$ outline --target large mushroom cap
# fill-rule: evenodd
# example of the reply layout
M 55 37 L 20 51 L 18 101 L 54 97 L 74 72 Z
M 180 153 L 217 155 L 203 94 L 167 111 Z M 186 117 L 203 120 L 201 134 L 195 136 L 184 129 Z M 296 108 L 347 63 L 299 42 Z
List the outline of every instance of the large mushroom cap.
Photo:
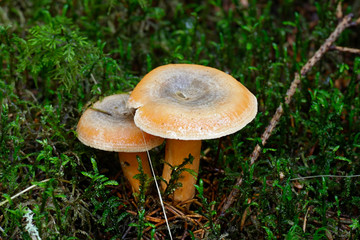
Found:
M 241 129 L 256 117 L 257 109 L 257 99 L 252 93 L 239 82 L 231 76 L 219 70 L 209 67 L 199 65 L 187 64 L 169 64 L 155 69 L 148 73 L 135 88 L 131 94 L 127 105 L 136 109 L 134 120 L 136 125 L 147 133 L 165 138 L 187 140 L 212 139 L 231 134 Z
M 87 146 L 107 151 L 124 152 L 139 152 L 149 150 L 159 145 L 163 142 L 163 139 L 146 133 L 140 130 L 134 123 L 133 118 L 134 110 L 127 108 L 126 103 L 129 97 L 129 94 L 118 94 L 116 95 L 109 96 L 97 102 L 91 107 L 84 112 L 79 121 L 77 128 L 78 139 Z

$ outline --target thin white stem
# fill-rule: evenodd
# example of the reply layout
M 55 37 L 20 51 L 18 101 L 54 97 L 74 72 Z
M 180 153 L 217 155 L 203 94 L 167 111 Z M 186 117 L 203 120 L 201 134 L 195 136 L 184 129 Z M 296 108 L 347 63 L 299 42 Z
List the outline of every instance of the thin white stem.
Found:
M 164 218 L 166 223 L 169 234 L 171 240 L 173 239 L 172 236 L 170 228 L 168 221 L 164 204 L 162 198 L 159 186 L 157 182 L 156 176 L 154 171 L 151 159 L 149 152 L 150 151 L 147 151 L 148 159 L 152 174 L 154 178 L 154 180 L 159 197 L 162 210 L 164 214 Z
M 148 160 L 150 167 L 152 175 L 153 176 L 156 188 L 156 189 L 158 193 L 159 198 L 162 210 L 166 224 L 169 234 L 170 239 L 173 240 L 173 239 L 170 228 L 168 220 L 166 213 L 165 207 L 163 202 L 159 186 L 157 182 L 157 181 L 154 169 L 152 164 L 151 157 L 149 151 L 147 151 Z M 145 145 L 147 144 L 146 141 L 146 139 L 144 135 L 144 133 L 142 130 L 142 134 Z
M 32 189 L 36 187 L 37 187 L 37 185 L 33 185 L 16 194 L 10 198 L 12 200 L 23 194 Z M 2 202 L 1 201 L 0 206 L 1 206 L 7 203 L 10 200 L 6 200 Z M 51 179 L 46 179 L 42 181 L 39 183 L 43 183 L 48 181 Z
M 99 84 L 98 83 L 92 73 L 90 75 L 92 80 L 93 80 L 95 84 Z M 98 87 L 97 90 L 100 92 L 98 93 L 102 93 L 100 88 Z

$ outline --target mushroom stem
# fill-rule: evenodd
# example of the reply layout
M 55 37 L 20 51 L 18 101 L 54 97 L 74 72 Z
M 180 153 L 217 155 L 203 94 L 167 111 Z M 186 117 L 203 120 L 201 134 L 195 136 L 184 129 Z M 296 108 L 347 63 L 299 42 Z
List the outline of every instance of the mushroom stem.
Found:
M 197 175 L 199 168 L 200 158 L 201 144 L 201 140 L 184 140 L 166 139 L 165 156 L 165 162 L 169 163 L 172 167 L 177 166 L 183 163 L 184 159 L 189 157 L 189 153 L 193 158 L 192 164 L 186 164 L 185 168 L 193 170 Z M 182 185 L 182 187 L 177 188 L 173 194 L 173 200 L 178 202 L 182 202 L 193 198 L 195 194 L 195 187 L 196 179 L 193 175 L 186 171 L 184 171 L 180 176 L 178 180 Z M 170 181 L 172 171 L 171 168 L 168 164 L 164 164 L 162 177 L 168 182 Z M 166 188 L 166 184 L 162 181 L 162 188 L 165 189 Z
M 140 184 L 139 180 L 134 178 L 135 175 L 140 174 L 139 169 L 138 171 L 139 165 L 137 160 L 137 156 L 139 156 L 141 160 L 142 164 L 143 172 L 149 176 L 151 178 L 151 174 L 149 165 L 148 161 L 147 152 L 119 152 L 118 154 L 123 173 L 124 174 L 126 179 L 130 182 L 132 189 L 133 192 L 139 193 Z

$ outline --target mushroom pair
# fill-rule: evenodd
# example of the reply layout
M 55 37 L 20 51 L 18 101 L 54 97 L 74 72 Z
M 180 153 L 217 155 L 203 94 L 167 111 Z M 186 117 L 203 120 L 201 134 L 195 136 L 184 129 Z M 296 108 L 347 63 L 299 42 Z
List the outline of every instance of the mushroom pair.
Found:
M 78 125 L 78 138 L 85 144 L 97 148 L 109 151 L 140 151 L 140 147 L 134 147 L 135 143 L 131 143 L 132 150 L 127 150 L 124 146 L 130 145 L 123 140 L 129 138 L 142 145 L 141 149 L 145 151 L 161 144 L 163 138 L 166 138 L 165 160 L 168 164 L 164 165 L 162 176 L 165 181 L 169 182 L 171 178 L 171 166 L 175 167 L 183 163 L 184 159 L 193 156 L 193 163 L 184 166 L 198 174 L 201 148 L 201 140 L 217 138 L 231 134 L 239 130 L 253 120 L 257 112 L 257 101 L 255 96 L 239 82 L 231 76 L 219 70 L 209 67 L 191 64 L 170 64 L 154 69 L 145 76 L 134 89 L 128 100 L 122 95 L 121 103 L 111 97 L 107 97 L 100 102 L 94 104 L 93 109 L 89 109 L 84 113 Z M 149 175 L 147 158 L 139 153 L 133 154 L 119 154 L 124 173 L 130 182 L 134 191 L 138 191 L 139 184 L 133 177 L 137 171 L 137 163 L 130 159 L 136 159 L 136 154 L 141 157 L 144 170 Z M 184 171 L 180 176 L 179 182 L 183 185 L 173 192 L 173 199 L 178 202 L 185 201 L 194 198 L 196 178 L 188 172 Z M 82 123 L 82 119 L 87 117 L 88 110 L 97 117 L 92 121 L 90 131 Z M 124 128 L 132 126 L 143 135 L 135 137 L 125 132 Z M 120 125 L 109 131 L 104 125 L 103 119 L 109 119 L 112 125 Z M 108 107 L 103 106 L 104 102 L 114 100 L 114 106 Z M 125 126 L 117 120 L 127 118 L 129 126 Z M 128 166 L 132 166 L 136 171 L 130 173 Z M 162 188 L 166 189 L 166 184 L 162 182 Z M 104 146 L 107 141 L 110 147 Z M 128 108 L 124 107 L 126 100 Z M 88 134 L 91 140 L 86 140 Z M 133 155 L 128 158 L 123 155 Z M 129 109 L 134 109 L 135 113 Z

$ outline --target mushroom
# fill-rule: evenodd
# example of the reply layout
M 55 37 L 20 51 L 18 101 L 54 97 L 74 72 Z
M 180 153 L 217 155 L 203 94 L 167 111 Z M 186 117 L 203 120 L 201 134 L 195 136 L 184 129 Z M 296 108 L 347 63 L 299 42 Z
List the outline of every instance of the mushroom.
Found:
M 241 129 L 255 118 L 257 111 L 257 99 L 252 93 L 233 77 L 219 70 L 209 67 L 191 64 L 169 64 L 155 69 L 150 72 L 140 81 L 131 94 L 128 102 L 128 106 L 136 109 L 134 119 L 135 124 L 144 131 L 150 134 L 166 138 L 165 157 L 165 162 L 172 166 L 179 166 L 190 153 L 193 157 L 193 163 L 184 166 L 198 173 L 201 147 L 201 140 L 219 138 L 234 133 Z M 183 185 L 174 192 L 173 199 L 178 202 L 194 198 L 196 179 L 188 172 L 184 171 L 178 181 Z M 171 167 L 165 164 L 162 176 L 168 183 L 171 177 Z M 163 190 L 167 184 L 162 183 Z
M 116 94 L 104 98 L 94 104 L 84 112 L 79 121 L 77 127 L 77 131 L 78 139 L 84 144 L 91 147 L 102 150 L 118 152 L 119 158 L 123 173 L 131 185 L 133 192 L 139 192 L 140 182 L 133 176 L 139 174 L 137 156 L 140 157 L 144 173 L 151 176 L 150 168 L 148 162 L 147 151 L 161 144 L 164 139 L 146 133 L 142 131 L 134 124 L 133 117 L 134 109 L 130 109 L 125 106 L 130 94 Z

